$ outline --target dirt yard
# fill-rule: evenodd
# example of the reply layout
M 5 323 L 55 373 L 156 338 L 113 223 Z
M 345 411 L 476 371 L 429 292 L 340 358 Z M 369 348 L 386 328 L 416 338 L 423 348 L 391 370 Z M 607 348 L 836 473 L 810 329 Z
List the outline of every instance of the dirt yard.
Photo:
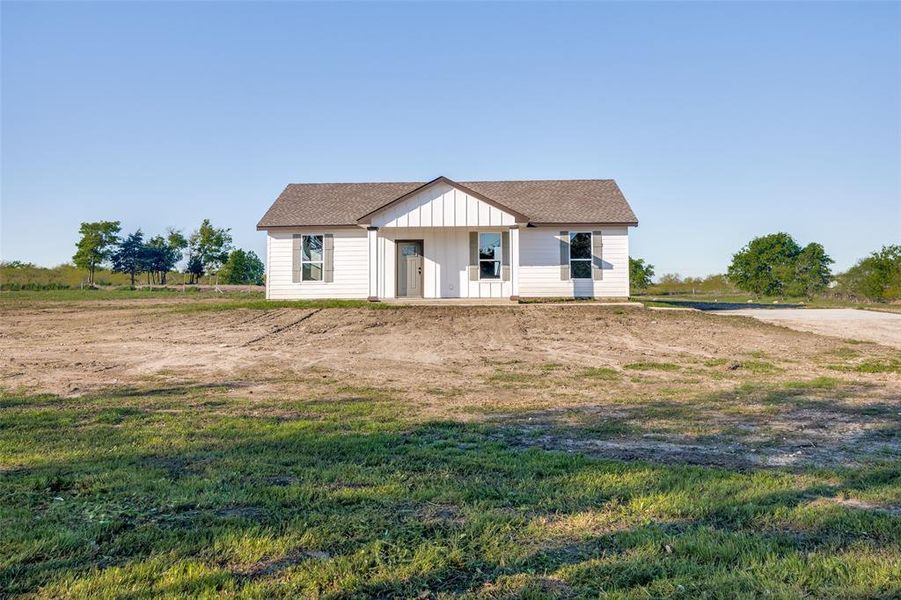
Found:
M 338 308 L 201 310 L 205 307 L 166 300 L 69 303 L 38 303 L 2 308 L 0 380 L 4 388 L 72 397 L 110 389 L 227 386 L 233 395 L 244 397 L 290 398 L 344 389 L 369 389 L 401 400 L 411 416 L 507 424 L 514 443 L 617 458 L 731 466 L 832 465 L 898 456 L 901 354 L 891 348 L 858 341 L 867 335 L 845 330 L 849 341 L 776 327 L 748 318 L 624 307 L 555 306 Z

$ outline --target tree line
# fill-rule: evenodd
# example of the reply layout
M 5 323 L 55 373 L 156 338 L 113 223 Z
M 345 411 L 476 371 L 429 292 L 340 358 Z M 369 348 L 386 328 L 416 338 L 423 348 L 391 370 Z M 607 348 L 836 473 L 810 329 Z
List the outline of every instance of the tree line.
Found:
M 79 231 L 80 236 L 73 259 L 77 267 L 87 270 L 90 285 L 94 285 L 95 274 L 98 268 L 109 266 L 113 272 L 129 274 L 132 287 L 141 275 L 145 275 L 147 284 L 167 285 L 167 274 L 177 270 L 177 265 L 184 260 L 183 272 L 192 284 L 198 283 L 204 275 L 216 276 L 218 281 L 229 284 L 263 284 L 264 265 L 255 252 L 234 248 L 230 229 L 213 227 L 209 219 L 204 219 L 200 226 L 187 237 L 179 230 L 170 227 L 164 234 L 146 238 L 141 228 L 121 237 L 121 222 L 115 221 L 82 222 Z
M 813 242 L 802 247 L 790 234 L 779 232 L 755 238 L 734 254 L 725 275 L 714 275 L 704 278 L 682 278 L 677 274 L 664 274 L 653 284 L 654 266 L 641 259 L 630 258 L 630 281 L 633 289 L 643 291 L 653 285 L 664 293 L 683 292 L 727 292 L 732 288 L 760 296 L 809 298 L 827 296 L 878 302 L 901 300 L 901 245 L 887 245 L 859 260 L 855 265 L 843 273 L 833 274 L 830 267 L 834 262 L 821 244 Z

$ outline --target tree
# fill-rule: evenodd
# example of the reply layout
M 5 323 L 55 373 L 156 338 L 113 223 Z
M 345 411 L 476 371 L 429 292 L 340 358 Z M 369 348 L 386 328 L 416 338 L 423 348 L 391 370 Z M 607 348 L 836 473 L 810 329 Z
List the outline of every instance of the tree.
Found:
M 629 266 L 630 288 L 637 290 L 645 290 L 651 285 L 654 274 L 654 266 L 646 263 L 643 259 L 635 259 L 629 256 Z
M 734 255 L 728 270 L 728 277 L 740 289 L 761 295 L 783 296 L 787 294 L 808 295 L 825 288 L 830 278 L 829 265 L 833 262 L 820 244 L 812 243 L 802 249 L 788 233 L 781 232 L 756 238 Z
M 78 268 L 87 269 L 89 273 L 89 284 L 94 285 L 95 270 L 110 258 L 115 247 L 119 240 L 118 235 L 121 230 L 120 221 L 99 221 L 97 222 L 82 222 L 79 231 L 81 237 L 76 246 L 77 250 L 73 257 L 73 261 Z
M 188 248 L 189 243 L 187 238 L 183 235 L 181 231 L 173 228 L 168 228 L 166 234 L 166 238 L 168 246 L 174 253 L 176 257 L 172 269 L 183 258 L 185 249 Z M 166 284 L 166 273 L 162 273 L 162 283 Z
M 860 296 L 873 301 L 885 301 L 901 298 L 901 244 L 885 246 L 861 260 L 847 271 L 837 277 L 839 289 L 853 296 Z
M 181 253 L 176 249 L 172 247 L 168 241 L 159 234 L 150 239 L 145 246 L 144 251 L 144 269 L 148 274 L 149 277 L 163 285 L 166 285 L 166 276 L 169 271 L 173 269 L 178 261 L 181 257 Z
M 121 241 L 118 247 L 112 255 L 113 272 L 130 273 L 131 281 L 131 286 L 134 287 L 136 274 L 145 270 L 146 266 L 146 250 L 143 238 L 143 234 L 140 229 L 129 235 Z
M 175 250 L 182 251 L 188 247 L 188 241 L 182 233 L 181 231 L 170 227 L 166 232 L 166 239 L 169 246 Z
M 19 269 L 40 268 L 33 263 L 20 261 L 18 260 L 14 260 L 12 261 L 0 261 L 0 267 L 14 269 Z
M 254 251 L 245 251 L 241 249 L 235 249 L 229 255 L 228 259 L 222 267 L 219 273 L 223 281 L 228 284 L 263 285 L 264 269 L 264 265 Z
M 197 257 L 203 269 L 197 276 L 201 276 L 205 273 L 213 274 L 217 272 L 228 258 L 232 245 L 232 239 L 229 228 L 216 228 L 212 226 L 209 219 L 204 219 L 199 229 L 192 233 L 187 244 L 190 250 L 190 257 Z
M 809 298 L 824 292 L 832 279 L 829 265 L 835 262 L 826 253 L 824 247 L 818 243 L 810 243 L 800 251 L 795 260 L 795 269 L 793 278 L 786 286 L 786 293 L 791 296 L 803 296 Z
M 659 277 L 655 288 L 655 292 L 667 294 L 677 292 L 681 290 L 682 282 L 683 281 L 681 275 L 677 273 L 665 273 Z
M 189 254 L 185 272 L 191 276 L 190 283 L 193 284 L 197 282 L 204 273 L 204 269 L 202 261 L 197 255 Z

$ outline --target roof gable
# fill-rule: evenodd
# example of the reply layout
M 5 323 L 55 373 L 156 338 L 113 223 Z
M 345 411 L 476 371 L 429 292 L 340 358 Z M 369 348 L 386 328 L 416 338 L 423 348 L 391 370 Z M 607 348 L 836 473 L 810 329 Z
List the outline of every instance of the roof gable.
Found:
M 439 177 L 401 196 L 358 219 L 358 223 L 382 227 L 401 227 L 430 226 L 440 227 L 457 226 L 494 226 L 528 222 L 528 217 L 445 177 Z

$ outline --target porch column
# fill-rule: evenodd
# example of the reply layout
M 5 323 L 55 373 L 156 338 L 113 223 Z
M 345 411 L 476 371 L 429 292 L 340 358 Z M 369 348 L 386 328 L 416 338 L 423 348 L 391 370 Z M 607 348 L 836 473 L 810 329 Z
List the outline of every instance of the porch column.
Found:
M 378 301 L 378 266 L 377 227 L 367 227 L 368 254 L 369 260 L 369 289 L 368 300 L 372 302 Z
M 519 225 L 512 225 L 510 231 L 510 266 L 511 274 L 511 300 L 518 300 L 519 296 L 520 250 L 519 252 L 520 245 L 519 234 L 520 232 Z

